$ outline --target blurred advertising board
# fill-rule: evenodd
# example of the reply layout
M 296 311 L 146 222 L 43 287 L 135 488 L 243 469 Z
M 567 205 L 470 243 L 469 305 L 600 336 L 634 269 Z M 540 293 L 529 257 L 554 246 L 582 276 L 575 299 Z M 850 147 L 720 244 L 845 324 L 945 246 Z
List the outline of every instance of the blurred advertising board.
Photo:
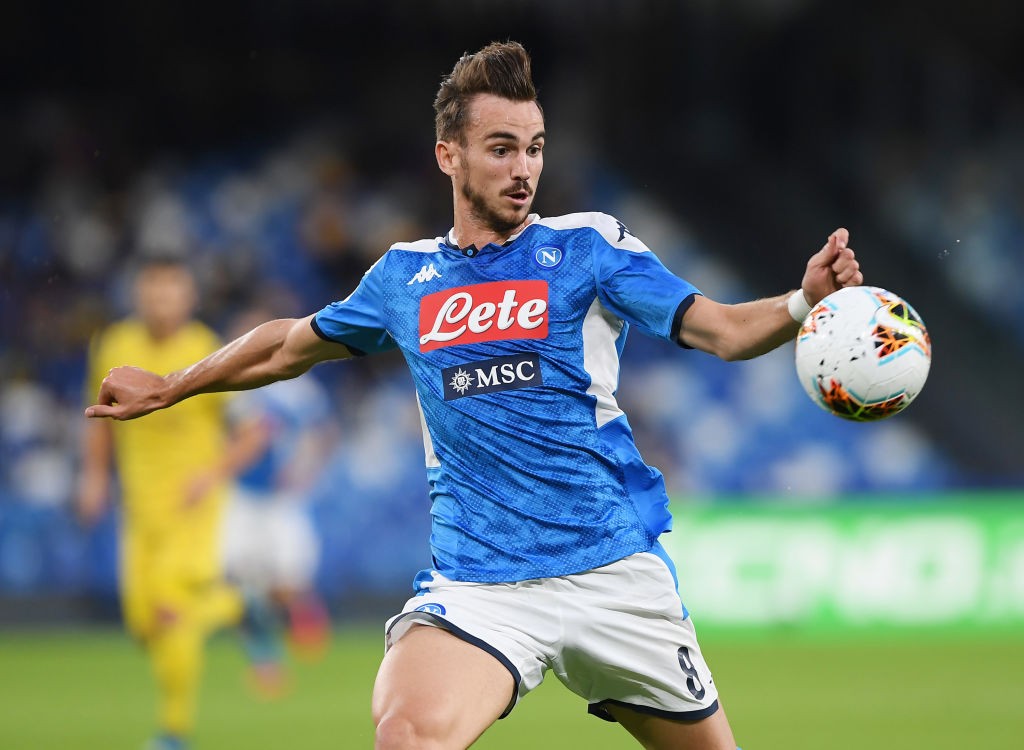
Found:
M 1024 493 L 944 496 L 908 502 L 892 497 L 817 506 L 745 501 L 707 505 L 673 502 L 674 530 L 661 539 L 676 563 L 682 599 L 699 624 L 727 626 L 770 626 L 791 625 L 817 627 L 1024 626 Z

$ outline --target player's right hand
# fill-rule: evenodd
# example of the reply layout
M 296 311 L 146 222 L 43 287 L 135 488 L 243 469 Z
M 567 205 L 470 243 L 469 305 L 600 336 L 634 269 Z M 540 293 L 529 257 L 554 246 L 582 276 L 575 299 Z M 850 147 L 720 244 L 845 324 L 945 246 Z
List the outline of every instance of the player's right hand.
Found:
M 106 493 L 93 491 L 87 487 L 82 489 L 75 501 L 75 513 L 83 527 L 89 528 L 94 527 L 106 509 Z
M 810 258 L 801 285 L 806 302 L 813 306 L 825 296 L 844 287 L 863 284 L 863 276 L 854 252 L 849 245 L 849 231 L 844 228 L 838 228 L 828 238 L 821 250 Z
M 163 407 L 164 403 L 161 394 L 166 383 L 164 378 L 156 374 L 140 368 L 131 366 L 123 366 L 111 369 L 108 375 L 102 382 L 97 399 L 97 403 L 86 408 L 85 413 L 86 418 L 101 418 L 106 417 L 118 420 L 128 420 L 143 416 Z

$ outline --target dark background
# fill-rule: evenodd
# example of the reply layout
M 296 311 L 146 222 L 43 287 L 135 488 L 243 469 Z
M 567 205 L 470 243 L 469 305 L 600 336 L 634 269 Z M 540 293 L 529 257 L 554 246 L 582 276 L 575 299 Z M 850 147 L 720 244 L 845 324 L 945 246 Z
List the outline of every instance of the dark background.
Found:
M 20 3 L 6 10 L 0 41 L 0 590 L 1 621 L 48 618 L 75 596 L 66 615 L 80 616 L 78 595 L 114 606 L 117 514 L 90 531 L 77 525 L 71 504 L 76 479 L 86 350 L 91 334 L 126 310 L 126 286 L 135 260 L 161 242 L 177 240 L 204 283 L 202 317 L 225 336 L 232 313 L 254 300 L 274 299 L 273 282 L 290 284 L 293 307 L 280 312 L 304 315 L 344 296 L 389 242 L 443 234 L 451 225 L 450 187 L 435 165 L 432 102 L 439 82 L 460 55 L 498 39 L 518 39 L 530 50 L 547 124 L 546 169 L 535 207 L 543 215 L 602 209 L 627 222 L 672 268 L 723 302 L 778 294 L 797 285 L 808 257 L 836 226 L 848 226 L 867 281 L 908 299 L 927 322 L 935 353 L 927 386 L 909 410 L 879 426 L 845 424 L 812 408 L 795 383 L 789 354 L 734 366 L 630 337 L 619 396 L 647 461 L 663 470 L 675 501 L 754 502 L 763 494 L 811 504 L 886 497 L 926 501 L 952 491 L 1024 489 L 1024 103 L 1024 11 L 1019 3 L 837 3 L 812 0 L 665 2 L 625 0 L 370 2 Z M 422 449 L 409 384 L 398 357 L 324 369 L 340 436 L 310 501 L 325 546 L 317 583 L 351 614 L 360 596 L 407 590 L 409 576 L 428 559 Z M 274 160 L 299 166 L 302 189 L 289 188 L 269 166 Z M 310 233 L 307 219 L 326 205 L 326 223 Z M 320 150 L 303 162 L 310 135 Z
M 156 159 L 186 161 L 214 152 L 267 142 L 313 121 L 341 123 L 354 162 L 372 180 L 417 176 L 436 189 L 420 195 L 440 233 L 449 222 L 445 185 L 433 181 L 431 101 L 440 77 L 460 54 L 494 39 L 518 38 L 532 53 L 553 152 L 568 142 L 598 155 L 640 190 L 670 206 L 764 295 L 795 286 L 807 254 L 837 225 L 849 226 L 869 282 L 888 287 L 910 299 L 928 322 L 936 350 L 932 376 L 911 416 L 965 467 L 1000 484 L 1020 480 L 1024 441 L 1018 422 L 1024 411 L 1020 302 L 993 312 L 982 294 L 964 294 L 947 256 L 974 252 L 954 223 L 921 221 L 912 233 L 894 228 L 890 177 L 911 178 L 934 190 L 935 214 L 963 196 L 1008 206 L 1014 227 L 1021 225 L 1020 142 L 1024 130 L 1022 12 L 1018 3 L 830 3 L 807 0 L 708 2 L 341 2 L 286 3 L 100 3 L 83 7 L 62 3 L 22 3 L 7 10 L 2 47 L 3 112 L 0 116 L 0 190 L 12 212 L 29 205 L 55 169 L 84 172 L 111 194 L 127 189 L 134 174 Z M 1020 234 L 1008 230 L 996 250 L 1017 271 L 1023 251 Z M 541 191 L 538 206 L 545 214 L 580 209 Z M 965 162 L 978 166 L 965 177 Z
M 868 281 L 905 295 L 927 322 L 935 353 L 927 386 L 909 410 L 880 424 L 849 424 L 816 410 L 795 383 L 791 347 L 749 363 L 727 363 L 631 335 L 619 394 L 646 460 L 664 470 L 678 524 L 669 541 L 678 550 L 683 596 L 716 651 L 716 679 L 729 688 L 739 735 L 820 737 L 819 746 L 890 747 L 892 737 L 930 734 L 968 747 L 982 722 L 1012 737 L 1008 700 L 1020 632 L 1024 459 L 1024 5 L 1018 1 L 838 2 L 823 0 L 448 0 L 43 2 L 6 3 L 0 26 L 0 651 L 11 707 L 0 726 L 0 745 L 77 747 L 123 735 L 138 743 L 150 720 L 139 652 L 92 626 L 117 620 L 117 512 L 85 530 L 71 509 L 78 458 L 86 346 L 92 333 L 126 310 L 125 286 L 150 227 L 192 222 L 183 247 L 204 282 L 202 318 L 225 334 L 231 311 L 263 293 L 274 272 L 300 290 L 296 315 L 343 296 L 388 241 L 441 234 L 451 225 L 450 188 L 433 161 L 433 93 L 458 56 L 496 39 L 519 39 L 530 49 L 547 119 L 546 164 L 536 209 L 544 215 L 603 209 L 624 220 L 677 271 L 719 300 L 778 294 L 797 285 L 807 258 L 836 226 L 848 226 Z M 341 646 L 365 617 L 379 624 L 406 600 L 414 572 L 429 563 L 429 518 L 418 417 L 400 359 L 386 356 L 322 368 L 340 438 L 308 502 L 323 544 L 316 584 L 332 609 Z M 211 653 L 201 726 L 203 747 L 236 746 L 254 714 L 278 723 L 248 725 L 256 747 L 289 736 L 289 747 L 353 736 L 350 704 L 363 711 L 368 680 L 350 651 L 301 675 L 290 704 L 236 703 L 238 656 L 226 646 Z M 300 229 L 305 211 L 323 198 L 354 231 L 318 246 Z M 786 719 L 795 684 L 814 681 L 809 705 L 828 707 L 798 724 Z M 732 632 L 694 592 L 703 582 L 741 623 Z M 274 159 L 302 166 L 301 189 L 275 189 Z M 544 738 L 579 731 L 567 718 L 578 705 L 543 723 Z M 950 655 L 970 652 L 970 666 L 946 692 Z M 677 218 L 679 232 L 661 232 L 650 207 Z M 315 715 L 330 717 L 322 732 L 294 720 Z M 778 621 L 765 625 L 758 611 L 779 602 Z M 53 624 L 75 626 L 60 640 L 44 630 Z M 302 162 L 309 134 L 324 147 Z M 273 214 L 252 217 L 247 200 Z M 899 700 L 902 734 L 890 718 Z M 2 742 L 22 730 L 34 740 Z

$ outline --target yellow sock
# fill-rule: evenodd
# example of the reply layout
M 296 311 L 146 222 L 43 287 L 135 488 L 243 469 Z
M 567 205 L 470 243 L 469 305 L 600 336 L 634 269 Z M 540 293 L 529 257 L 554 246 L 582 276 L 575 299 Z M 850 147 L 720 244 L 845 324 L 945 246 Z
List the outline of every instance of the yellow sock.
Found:
M 186 738 L 194 728 L 197 699 L 203 662 L 205 635 L 202 626 L 192 618 L 182 618 L 177 622 L 163 628 L 148 642 L 148 649 L 156 678 L 158 693 L 158 718 L 161 731 Z

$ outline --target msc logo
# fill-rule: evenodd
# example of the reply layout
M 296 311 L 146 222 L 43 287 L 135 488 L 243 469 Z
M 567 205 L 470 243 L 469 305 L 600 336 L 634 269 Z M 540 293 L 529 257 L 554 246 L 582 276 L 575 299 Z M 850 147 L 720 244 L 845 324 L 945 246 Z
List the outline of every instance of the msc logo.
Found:
M 560 248 L 552 246 L 545 246 L 537 249 L 535 253 L 535 261 L 541 266 L 548 269 L 553 269 L 560 265 L 563 259 L 563 253 Z
M 486 283 L 454 288 L 424 296 L 420 301 L 419 330 L 420 352 L 458 345 L 503 340 L 530 339 L 542 339 L 548 336 L 548 285 L 546 281 L 530 280 L 517 280 Z
M 444 606 L 438 603 L 427 603 L 417 607 L 414 611 L 420 612 L 424 612 L 437 615 L 442 615 L 446 614 L 446 610 Z
M 443 369 L 442 374 L 445 401 L 449 401 L 478 394 L 517 389 L 542 384 L 543 380 L 538 353 L 525 353 L 517 355 L 506 356 L 468 363 Z

